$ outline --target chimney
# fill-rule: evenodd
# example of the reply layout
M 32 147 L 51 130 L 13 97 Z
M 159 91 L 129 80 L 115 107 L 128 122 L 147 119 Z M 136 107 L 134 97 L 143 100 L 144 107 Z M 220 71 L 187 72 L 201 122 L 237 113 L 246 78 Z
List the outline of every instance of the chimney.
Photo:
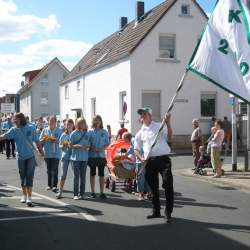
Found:
M 121 30 L 126 26 L 128 22 L 128 18 L 126 17 L 121 17 L 120 20 L 120 30 Z
M 142 1 L 137 1 L 136 4 L 136 16 L 135 21 L 138 22 L 139 22 L 140 18 L 144 15 L 144 2 Z

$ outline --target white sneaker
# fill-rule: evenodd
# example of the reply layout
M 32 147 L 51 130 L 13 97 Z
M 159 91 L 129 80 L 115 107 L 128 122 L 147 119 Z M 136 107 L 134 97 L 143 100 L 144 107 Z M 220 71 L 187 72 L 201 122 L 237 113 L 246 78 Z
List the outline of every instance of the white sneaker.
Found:
M 47 190 L 51 190 L 52 188 L 48 186 L 46 189 Z
M 26 203 L 26 201 L 27 197 L 25 196 L 23 196 L 20 201 L 22 203 Z
M 33 204 L 32 203 L 31 197 L 29 197 L 26 199 L 26 203 L 30 208 Z
M 73 200 L 74 199 L 75 200 L 79 200 L 81 198 L 78 196 L 74 196 Z
M 62 198 L 62 192 L 59 191 L 56 196 L 57 200 L 58 199 Z

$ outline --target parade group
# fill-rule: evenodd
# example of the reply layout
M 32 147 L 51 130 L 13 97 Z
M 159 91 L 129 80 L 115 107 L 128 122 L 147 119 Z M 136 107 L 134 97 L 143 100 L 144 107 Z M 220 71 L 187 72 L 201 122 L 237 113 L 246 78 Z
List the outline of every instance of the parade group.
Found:
M 168 223 L 172 220 L 174 198 L 173 179 L 170 155 L 170 147 L 172 140 L 171 114 L 166 114 L 163 120 L 164 127 L 152 149 L 152 145 L 162 123 L 152 121 L 152 109 L 144 106 L 137 111 L 142 128 L 133 137 L 122 124 L 116 136 L 112 137 L 110 125 L 105 130 L 101 115 L 94 116 L 90 128 L 83 117 L 75 120 L 67 119 L 59 122 L 55 116 L 37 119 L 34 123 L 29 121 L 29 118 L 20 113 L 0 119 L 0 153 L 6 152 L 6 159 L 17 158 L 18 167 L 23 195 L 21 202 L 33 207 L 32 195 L 33 182 L 36 164 L 38 165 L 36 154 L 37 150 L 44 159 L 47 169 L 47 190 L 52 190 L 58 199 L 63 198 L 63 191 L 69 167 L 72 166 L 73 174 L 73 200 L 97 199 L 96 191 L 95 178 L 98 169 L 100 191 L 99 199 L 108 199 L 104 192 L 105 184 L 105 168 L 107 164 L 107 149 L 112 144 L 123 141 L 129 145 L 126 150 L 120 149 L 117 153 L 117 160 L 122 153 L 124 157 L 117 166 L 122 166 L 126 171 L 131 170 L 135 172 L 136 189 L 135 193 L 140 201 L 148 198 L 152 200 L 153 210 L 151 214 L 147 216 L 148 219 L 161 217 L 160 209 L 159 180 L 159 173 L 162 177 L 162 186 L 165 192 L 166 204 L 164 217 Z M 210 144 L 211 154 L 211 163 L 215 170 L 214 177 L 218 178 L 222 175 L 220 157 L 221 147 L 224 137 L 223 123 L 217 120 L 211 130 Z M 202 144 L 202 137 L 198 120 L 194 119 L 192 124 L 194 129 L 191 138 L 196 173 L 204 161 L 204 148 Z M 86 197 L 85 189 L 87 166 L 90 170 L 90 185 L 91 193 Z M 110 175 L 116 175 L 116 170 L 108 168 Z M 58 171 L 60 165 L 60 178 L 58 178 Z M 133 180 L 125 180 L 125 183 Z

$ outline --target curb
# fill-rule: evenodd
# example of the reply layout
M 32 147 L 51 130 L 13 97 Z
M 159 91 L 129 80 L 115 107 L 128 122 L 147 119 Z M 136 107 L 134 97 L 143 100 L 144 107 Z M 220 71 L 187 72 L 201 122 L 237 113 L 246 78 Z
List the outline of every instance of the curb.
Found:
M 250 178 L 249 181 L 249 185 L 241 184 L 236 183 L 228 179 L 219 179 L 221 178 L 215 179 L 210 177 L 204 176 L 196 175 L 187 172 L 189 172 L 189 171 L 185 169 L 186 170 L 178 170 L 174 171 L 174 174 L 185 177 L 191 178 L 196 180 L 213 184 L 215 184 L 218 186 L 231 187 L 249 192 L 250 190 Z

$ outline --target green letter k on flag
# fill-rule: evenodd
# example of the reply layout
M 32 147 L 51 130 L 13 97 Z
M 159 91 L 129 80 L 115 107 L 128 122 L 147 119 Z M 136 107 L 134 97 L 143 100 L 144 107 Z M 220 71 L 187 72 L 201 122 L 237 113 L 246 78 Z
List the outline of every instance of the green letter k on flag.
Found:
M 189 70 L 222 88 L 232 94 L 249 103 L 250 103 L 250 31 L 249 27 L 250 19 L 250 13 L 247 0 L 228 0 L 224 1 L 218 1 L 216 6 L 201 37 L 191 58 L 188 67 Z

